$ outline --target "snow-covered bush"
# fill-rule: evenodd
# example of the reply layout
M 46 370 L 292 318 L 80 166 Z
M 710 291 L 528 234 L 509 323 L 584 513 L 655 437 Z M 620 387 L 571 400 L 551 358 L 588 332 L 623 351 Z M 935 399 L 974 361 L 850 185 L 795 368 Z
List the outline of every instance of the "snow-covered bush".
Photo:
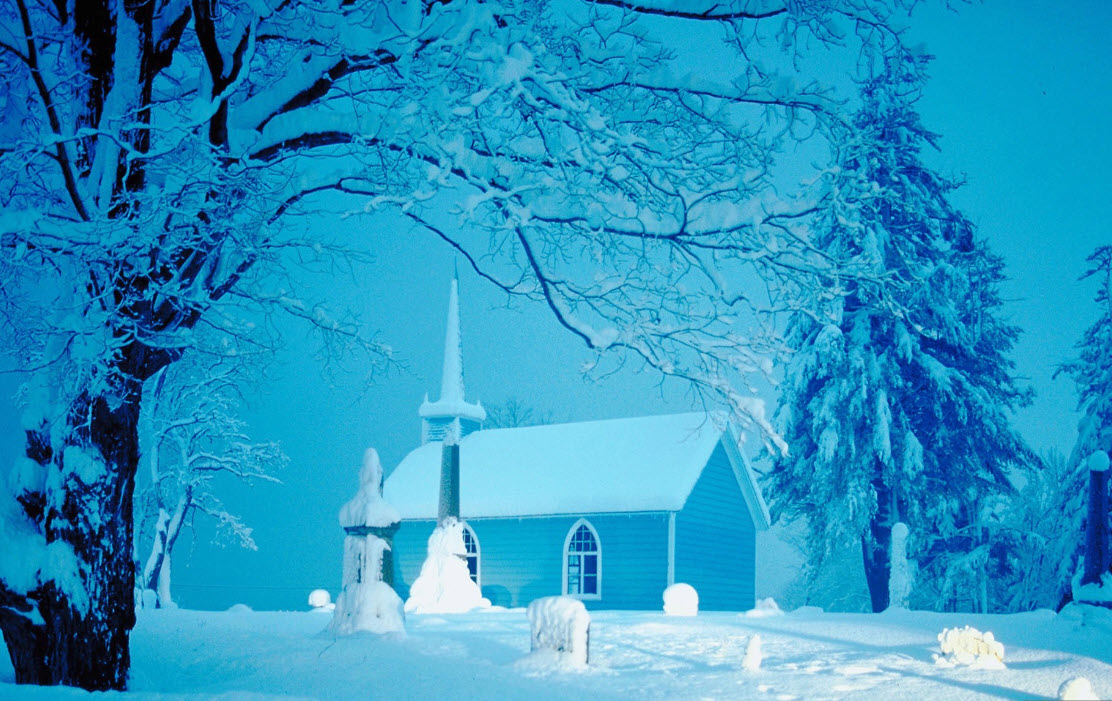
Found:
M 409 599 L 405 602 L 405 611 L 419 613 L 462 613 L 478 608 L 488 608 L 491 604 L 489 600 L 483 597 L 478 586 L 471 578 L 466 562 L 466 550 L 463 537 L 463 523 L 454 518 L 449 518 L 435 528 L 428 541 L 428 554 L 418 577 L 411 586 Z
M 531 637 L 531 649 L 534 653 L 546 651 L 557 653 L 560 660 L 573 666 L 586 666 L 589 660 L 589 637 L 590 617 L 582 601 L 568 596 L 553 596 L 535 600 L 528 606 L 527 615 L 530 623 Z
M 934 656 L 937 664 L 953 666 L 962 665 L 988 669 L 1003 668 L 1004 646 L 996 640 L 991 632 L 982 632 L 969 626 L 961 628 L 945 629 L 938 636 L 941 653 Z
M 699 600 L 697 591 L 691 585 L 684 583 L 675 583 L 665 589 L 663 595 L 663 609 L 665 614 L 673 616 L 697 616 Z

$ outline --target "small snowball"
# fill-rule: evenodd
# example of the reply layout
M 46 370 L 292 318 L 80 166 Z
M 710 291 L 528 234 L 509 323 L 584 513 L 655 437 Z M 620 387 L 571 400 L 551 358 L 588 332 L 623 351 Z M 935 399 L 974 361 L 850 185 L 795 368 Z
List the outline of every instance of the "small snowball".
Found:
M 1065 701 L 1098 701 L 1098 697 L 1088 679 L 1083 677 L 1075 677 L 1066 681 L 1059 687 L 1058 694 L 1058 699 Z
M 316 589 L 309 593 L 308 603 L 311 607 L 319 609 L 327 607 L 332 603 L 330 594 L 327 590 L 321 589 Z
M 758 671 L 763 660 L 763 655 L 761 645 L 761 639 L 759 634 L 754 634 L 749 640 L 747 645 L 745 654 L 742 663 L 742 667 L 748 671 Z
M 673 616 L 697 616 L 699 600 L 697 591 L 691 585 L 684 583 L 676 583 L 664 589 L 663 598 L 663 609 L 665 614 Z

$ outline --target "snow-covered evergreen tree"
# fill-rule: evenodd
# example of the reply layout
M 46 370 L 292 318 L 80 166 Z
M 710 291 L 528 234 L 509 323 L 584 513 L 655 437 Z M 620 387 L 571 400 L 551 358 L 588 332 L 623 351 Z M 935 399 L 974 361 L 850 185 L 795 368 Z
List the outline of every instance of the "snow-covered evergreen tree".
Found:
M 1005 470 L 1030 452 L 1008 425 L 1007 411 L 1028 397 L 1014 382 L 1009 354 L 1019 331 L 998 318 L 1003 264 L 975 235 L 973 225 L 947 201 L 955 185 L 924 166 L 919 152 L 934 140 L 913 108 L 926 59 L 906 56 L 863 85 L 861 107 L 830 181 L 832 206 L 815 233 L 814 245 L 832 256 L 850 261 L 846 279 L 833 278 L 816 296 L 813 307 L 793 315 L 788 340 L 796 352 L 786 369 L 777 421 L 791 453 L 776 460 L 769 479 L 777 515 L 807 519 L 815 558 L 859 539 L 874 611 L 889 606 L 889 549 L 892 525 L 903 520 L 912 527 L 909 556 L 918 561 L 919 585 L 983 560 L 956 560 L 983 545 L 978 518 L 987 499 L 1010 489 Z
M 1068 562 L 1064 568 L 1072 577 L 1083 544 L 1089 473 L 1087 462 L 1090 455 L 1098 450 L 1112 453 L 1112 244 L 1097 248 L 1088 258 L 1089 267 L 1081 279 L 1094 278 L 1098 284 L 1095 300 L 1098 308 L 1098 318 L 1087 330 L 1078 344 L 1078 357 L 1063 365 L 1060 371 L 1069 375 L 1075 382 L 1078 394 L 1078 409 L 1081 414 L 1077 439 L 1069 458 L 1066 491 L 1070 498 L 1062 518 L 1068 530 L 1076 540 L 1076 546 L 1067 552 Z

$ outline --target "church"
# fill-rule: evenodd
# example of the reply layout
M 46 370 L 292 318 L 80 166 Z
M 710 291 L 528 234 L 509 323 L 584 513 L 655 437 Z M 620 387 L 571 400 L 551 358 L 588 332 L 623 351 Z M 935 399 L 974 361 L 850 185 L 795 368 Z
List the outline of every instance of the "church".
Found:
M 459 436 L 459 504 L 470 575 L 493 605 L 517 607 L 543 596 L 568 595 L 582 599 L 590 609 L 660 609 L 664 588 L 681 581 L 697 589 L 702 610 L 746 610 L 754 607 L 756 531 L 769 528 L 769 515 L 754 474 L 724 417 L 711 413 L 692 413 L 484 430 L 485 409 L 465 400 L 457 280 L 452 280 L 441 389 L 437 402 L 424 401 L 420 408 L 422 445 L 408 454 L 385 481 L 385 499 L 399 511 L 403 521 L 393 539 L 394 588 L 404 600 L 419 573 L 438 514 L 443 437 L 448 429 Z

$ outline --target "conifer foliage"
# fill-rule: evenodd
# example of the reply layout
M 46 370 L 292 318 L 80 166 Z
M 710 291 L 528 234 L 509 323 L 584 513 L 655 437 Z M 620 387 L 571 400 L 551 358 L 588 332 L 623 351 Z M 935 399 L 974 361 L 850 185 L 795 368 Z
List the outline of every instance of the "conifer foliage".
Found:
M 892 525 L 902 521 L 910 526 L 909 554 L 920 570 L 913 601 L 950 604 L 971 599 L 984 605 L 987 597 L 968 585 L 983 586 L 991 555 L 987 540 L 998 497 L 1011 489 L 1006 474 L 1011 464 L 1027 462 L 1031 452 L 1009 426 L 1006 411 L 1026 401 L 1027 393 L 1014 382 L 1009 354 L 1019 331 L 998 318 L 1003 262 L 976 236 L 973 225 L 947 199 L 957 185 L 931 171 L 921 160 L 922 147 L 934 142 L 913 108 L 927 58 L 904 56 L 862 86 L 862 103 L 829 184 L 832 206 L 816 228 L 813 244 L 833 257 L 849 261 L 845 277 L 822 284 L 811 308 L 793 315 L 788 337 L 795 354 L 786 369 L 777 421 L 790 453 L 776 459 L 770 479 L 777 517 L 806 518 L 815 559 L 860 540 L 873 610 L 888 608 L 889 552 Z

